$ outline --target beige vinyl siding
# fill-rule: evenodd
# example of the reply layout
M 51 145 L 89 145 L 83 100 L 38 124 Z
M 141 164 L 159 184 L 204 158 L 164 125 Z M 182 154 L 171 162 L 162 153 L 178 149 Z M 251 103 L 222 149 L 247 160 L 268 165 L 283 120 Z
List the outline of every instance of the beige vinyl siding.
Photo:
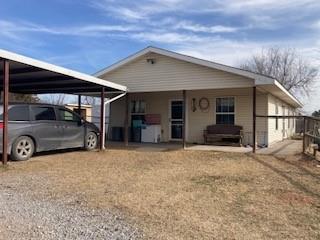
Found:
M 216 123 L 215 105 L 217 97 L 235 97 L 235 124 L 243 126 L 245 135 L 244 144 L 252 144 L 252 88 L 244 88 L 242 89 L 201 90 L 187 91 L 187 115 L 186 126 L 188 130 L 186 136 L 187 142 L 194 143 L 203 143 L 203 130 L 209 125 Z M 130 100 L 142 100 L 146 101 L 146 114 L 161 114 L 161 124 L 162 134 L 161 141 L 165 142 L 169 141 L 169 103 L 170 99 L 182 99 L 182 91 L 172 91 L 168 92 L 142 93 L 130 93 Z M 111 103 L 111 108 L 110 127 L 115 126 L 123 126 L 125 104 L 124 106 L 124 99 Z M 258 119 L 257 124 L 258 135 L 257 140 L 259 145 L 267 144 L 267 119 Z M 263 115 L 267 115 L 267 95 L 258 92 L 257 99 L 257 114 Z M 199 109 L 198 102 L 201 97 L 208 98 L 210 105 L 208 111 L 202 111 Z M 192 101 L 193 97 L 196 101 L 196 106 L 197 110 L 193 113 L 192 108 Z
M 214 89 L 231 88 L 237 87 L 240 88 L 253 86 L 254 82 L 252 79 L 202 66 L 176 59 L 154 53 L 150 53 L 113 71 L 101 76 L 101 78 L 112 81 L 116 83 L 122 84 L 128 87 L 130 92 L 149 92 L 183 90 Z M 151 64 L 146 61 L 150 58 L 155 59 L 155 64 Z
M 290 137 L 295 133 L 295 127 L 294 120 L 290 119 L 282 119 L 280 118 L 277 120 L 273 118 L 269 118 L 268 121 L 268 134 L 269 144 L 273 144 L 274 143 Z M 276 111 L 275 110 L 277 104 L 279 109 L 278 114 L 280 116 L 285 115 L 285 116 L 289 115 L 289 112 L 291 116 L 295 110 L 295 109 L 274 96 L 269 94 L 268 97 L 268 115 L 276 115 Z M 276 128 L 276 121 L 278 121 L 278 131 Z M 288 121 L 292 121 L 290 123 L 290 127 L 288 127 Z

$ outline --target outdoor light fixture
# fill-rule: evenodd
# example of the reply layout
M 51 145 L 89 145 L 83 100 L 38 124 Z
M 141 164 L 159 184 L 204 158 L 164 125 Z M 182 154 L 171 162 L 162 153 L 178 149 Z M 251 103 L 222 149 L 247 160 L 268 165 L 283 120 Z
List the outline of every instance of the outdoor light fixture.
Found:
M 151 58 L 149 58 L 148 57 L 147 62 L 153 65 L 154 63 L 155 65 L 155 59 Z

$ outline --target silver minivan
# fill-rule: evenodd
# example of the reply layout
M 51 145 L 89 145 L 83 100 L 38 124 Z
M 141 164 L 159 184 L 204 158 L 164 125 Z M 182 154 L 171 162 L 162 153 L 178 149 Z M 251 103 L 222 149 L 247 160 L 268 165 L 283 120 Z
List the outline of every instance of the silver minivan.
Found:
M 20 104 L 10 104 L 8 110 L 9 119 L 8 136 L 8 151 L 12 160 L 28 160 L 34 153 L 38 152 L 72 148 L 83 148 L 87 150 L 92 150 L 96 148 L 98 144 L 99 129 L 93 124 L 84 120 L 76 113 L 62 106 L 51 105 L 47 104 L 29 104 L 24 103 Z M 3 119 L 3 106 L 0 106 L 0 121 Z M 2 152 L 2 134 L 0 134 L 0 148 Z M 3 122 L 0 122 L 0 128 L 3 128 Z

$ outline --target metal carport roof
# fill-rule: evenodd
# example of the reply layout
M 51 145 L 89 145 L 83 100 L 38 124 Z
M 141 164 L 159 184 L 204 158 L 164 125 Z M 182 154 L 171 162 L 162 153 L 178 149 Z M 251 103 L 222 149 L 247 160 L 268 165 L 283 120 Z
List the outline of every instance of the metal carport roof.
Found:
M 0 80 L 3 84 L 0 84 L 0 90 L 3 91 L 2 101 L 3 105 L 3 122 L 2 155 L 2 160 L 3 164 L 7 164 L 8 130 L 8 108 L 9 92 L 13 93 L 30 94 L 62 93 L 84 95 L 101 96 L 101 103 L 106 103 L 105 98 L 105 94 L 109 92 L 115 93 L 116 92 L 121 94 L 108 101 L 110 102 L 117 99 L 125 95 L 127 91 L 127 87 L 108 81 L 97 78 L 92 76 L 41 61 L 0 49 L 0 61 L 1 65 L 0 70 Z M 100 115 L 101 119 L 100 124 L 100 149 L 104 149 L 104 140 L 105 126 L 104 122 L 105 110 L 105 104 L 101 104 L 101 110 Z M 79 102 L 81 102 L 81 97 L 79 97 Z
M 15 93 L 33 94 L 54 93 L 64 93 L 77 94 L 96 93 L 101 92 L 101 87 L 105 87 L 105 91 L 118 91 L 127 92 L 127 87 L 108 81 L 97 78 L 92 76 L 41 61 L 0 49 L 0 60 L 10 60 L 10 80 L 9 91 Z M 0 79 L 3 80 L 3 71 L 0 67 Z

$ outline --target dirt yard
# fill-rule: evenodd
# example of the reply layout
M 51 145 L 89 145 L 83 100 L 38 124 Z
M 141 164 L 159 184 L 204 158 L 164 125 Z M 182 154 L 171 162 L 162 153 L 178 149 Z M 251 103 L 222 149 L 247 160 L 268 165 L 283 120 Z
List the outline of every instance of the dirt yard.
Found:
M 49 200 L 53 202 L 59 202 L 69 196 L 76 200 L 74 204 L 98 211 L 118 212 L 122 214 L 128 224 L 138 227 L 144 239 L 320 239 L 320 170 L 316 164 L 297 155 L 283 159 L 267 156 L 255 156 L 242 154 L 193 151 L 143 152 L 132 150 L 108 150 L 104 152 L 72 152 L 38 156 L 27 162 L 10 163 L 8 170 L 0 170 L 1 183 L 0 196 L 6 188 L 14 189 L 15 193 L 29 191 L 33 199 L 38 201 Z M 10 231 L 2 225 L 4 221 L 10 219 L 10 214 L 0 217 L 0 231 L 10 238 Z M 18 219 L 11 221 L 13 226 Z

